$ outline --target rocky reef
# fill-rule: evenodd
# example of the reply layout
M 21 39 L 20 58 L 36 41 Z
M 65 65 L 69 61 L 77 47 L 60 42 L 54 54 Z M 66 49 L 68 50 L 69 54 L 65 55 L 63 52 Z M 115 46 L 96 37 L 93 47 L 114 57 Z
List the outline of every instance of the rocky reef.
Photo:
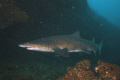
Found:
M 114 64 L 112 64 L 99 60 L 98 62 L 98 66 L 96 66 L 94 70 L 95 70 L 95 72 L 94 74 L 94 71 L 93 71 L 89 69 L 91 64 L 90 65 L 90 61 L 88 60 L 85 60 L 78 62 L 75 67 L 69 67 L 67 68 L 67 72 L 65 76 L 61 78 L 55 80 L 120 80 L 120 67 Z M 96 72 L 98 74 L 96 77 Z
M 42 62 L 38 63 L 21 64 L 12 64 L 12 65 L 9 63 L 6 64 L 2 62 L 0 62 L 0 80 L 120 80 L 120 67 L 114 64 L 108 63 L 100 60 L 98 61 L 98 65 L 94 67 L 91 65 L 95 65 L 93 64 L 91 64 L 90 60 L 84 60 L 79 62 L 73 67 L 68 67 L 67 69 L 67 73 L 65 70 L 68 65 L 58 64 L 57 65 L 58 61 L 56 64 L 56 61 L 53 61 L 53 63 L 48 63 L 48 62 L 44 64 Z M 49 64 L 49 66 L 46 66 L 46 64 Z M 62 76 L 64 77 L 61 77 Z
M 2 29 L 11 25 L 15 22 L 25 22 L 27 20 L 28 16 L 24 11 L 19 10 L 19 9 L 15 4 L 14 0 L 1 0 L 0 3 L 0 13 L 1 11 L 0 16 L 0 28 Z

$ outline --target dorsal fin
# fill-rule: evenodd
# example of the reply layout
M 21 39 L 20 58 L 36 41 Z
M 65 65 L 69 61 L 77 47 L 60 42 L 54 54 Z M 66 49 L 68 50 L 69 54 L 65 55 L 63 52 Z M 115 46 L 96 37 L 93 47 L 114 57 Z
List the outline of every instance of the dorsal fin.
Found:
M 81 38 L 80 33 L 81 32 L 77 31 L 72 34 L 71 35 Z

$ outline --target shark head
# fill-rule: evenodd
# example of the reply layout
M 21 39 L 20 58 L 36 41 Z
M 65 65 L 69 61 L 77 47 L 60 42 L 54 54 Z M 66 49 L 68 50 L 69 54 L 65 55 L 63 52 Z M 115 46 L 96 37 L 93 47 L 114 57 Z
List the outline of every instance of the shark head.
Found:
M 27 50 L 40 51 L 47 52 L 48 50 L 45 44 L 41 44 L 31 43 L 24 43 L 17 46 L 19 46 L 20 47 L 28 49 Z

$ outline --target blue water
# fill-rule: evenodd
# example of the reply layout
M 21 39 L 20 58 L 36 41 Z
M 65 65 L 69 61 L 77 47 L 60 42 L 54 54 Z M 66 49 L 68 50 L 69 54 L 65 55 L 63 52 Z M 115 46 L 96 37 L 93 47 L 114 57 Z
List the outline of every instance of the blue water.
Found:
M 87 0 L 89 5 L 91 8 L 92 9 L 98 14 L 102 16 L 108 20 L 110 22 L 119 27 L 120 27 L 120 0 Z

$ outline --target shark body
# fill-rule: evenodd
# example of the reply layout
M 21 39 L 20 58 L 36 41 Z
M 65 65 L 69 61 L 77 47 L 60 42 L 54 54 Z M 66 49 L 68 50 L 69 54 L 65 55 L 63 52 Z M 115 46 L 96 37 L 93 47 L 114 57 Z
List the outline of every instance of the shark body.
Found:
M 72 34 L 70 35 L 61 35 L 49 37 L 36 40 L 21 44 L 18 46 L 21 47 L 28 49 L 26 50 L 31 50 L 45 52 L 55 52 L 59 55 L 63 56 L 64 57 L 68 57 L 70 56 L 69 52 L 83 52 L 89 54 L 91 54 L 91 50 L 92 52 L 93 50 L 96 55 L 96 51 L 99 51 L 99 54 L 101 54 L 101 50 L 103 42 L 102 40 L 99 45 L 97 44 L 95 44 L 94 39 L 91 41 L 84 39 L 81 38 L 79 34 L 79 31 L 77 31 Z

